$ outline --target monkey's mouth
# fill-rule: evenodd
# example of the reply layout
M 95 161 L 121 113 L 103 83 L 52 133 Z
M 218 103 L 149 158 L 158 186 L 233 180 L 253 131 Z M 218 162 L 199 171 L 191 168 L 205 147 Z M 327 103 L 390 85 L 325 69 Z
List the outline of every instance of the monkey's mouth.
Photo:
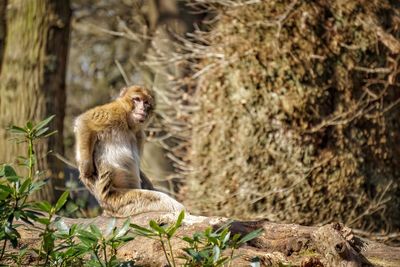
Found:
M 143 121 L 144 123 L 147 117 L 147 114 L 145 113 L 135 113 L 134 112 L 133 117 L 136 121 L 142 123 Z

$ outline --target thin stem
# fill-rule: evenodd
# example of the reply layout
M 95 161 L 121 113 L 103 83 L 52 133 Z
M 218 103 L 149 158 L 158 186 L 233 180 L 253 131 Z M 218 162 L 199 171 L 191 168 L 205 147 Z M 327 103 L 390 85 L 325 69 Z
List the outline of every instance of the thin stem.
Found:
M 228 266 L 229 267 L 233 266 L 232 265 L 233 258 L 234 252 L 234 248 L 235 250 L 234 246 L 231 250 L 230 260 Z
M 164 242 L 161 236 L 158 237 L 160 237 L 160 241 L 162 246 L 162 249 L 164 253 L 167 260 L 169 266 L 172 266 L 170 261 L 165 247 Z
M 103 242 L 103 251 L 106 267 L 108 266 L 107 254 L 106 249 L 106 247 L 105 240 L 103 240 L 102 244 Z
M 171 256 L 173 265 L 175 267 L 176 265 L 172 249 L 171 243 L 169 238 L 167 238 L 167 240 Z
M 38 255 L 37 262 L 37 266 L 39 266 L 39 264 L 41 257 L 42 249 L 43 245 L 41 244 Z
M 49 255 L 50 253 L 48 250 L 46 253 L 46 258 L 44 266 L 48 266 L 47 265 L 49 259 Z
M 30 137 L 28 137 L 28 149 L 29 165 L 28 164 L 29 170 L 29 179 L 33 180 L 33 168 L 34 164 L 33 159 L 34 152 L 33 147 L 33 139 Z
M 101 266 L 104 266 L 100 259 L 96 250 L 94 250 L 94 253 L 98 262 L 99 262 Z M 107 267 L 106 265 L 105 267 Z
M 40 247 L 38 257 L 37 264 L 39 264 L 39 261 L 41 257 L 42 249 L 43 251 L 46 235 L 47 234 L 49 230 L 49 225 L 51 224 L 46 224 L 43 234 L 42 243 Z M 46 266 L 46 265 L 48 261 L 50 252 L 48 251 L 46 251 L 46 258 L 44 266 Z M 52 217 L 52 213 L 50 210 L 49 217 L 49 222 L 51 222 Z
M 0 259 L 1 261 L 3 258 L 4 254 L 7 241 L 7 239 L 5 239 L 3 245 L 1 254 Z

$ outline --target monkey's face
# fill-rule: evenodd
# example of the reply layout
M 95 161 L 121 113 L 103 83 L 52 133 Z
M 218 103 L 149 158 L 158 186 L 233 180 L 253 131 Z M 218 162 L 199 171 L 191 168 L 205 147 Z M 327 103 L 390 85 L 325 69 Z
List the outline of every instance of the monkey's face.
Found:
M 137 123 L 144 123 L 150 116 L 152 109 L 152 105 L 149 99 L 146 98 L 142 96 L 133 96 L 132 99 L 133 105 L 134 107 L 131 114 L 133 120 Z
M 120 96 L 130 107 L 130 118 L 132 122 L 137 124 L 140 123 L 145 123 L 150 117 L 154 108 L 154 99 L 150 91 L 143 87 L 137 86 L 133 86 L 122 90 Z

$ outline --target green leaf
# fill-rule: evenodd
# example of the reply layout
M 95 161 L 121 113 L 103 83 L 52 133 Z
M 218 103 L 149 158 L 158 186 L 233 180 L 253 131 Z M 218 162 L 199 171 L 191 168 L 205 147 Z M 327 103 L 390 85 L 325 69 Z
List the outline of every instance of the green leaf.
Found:
M 232 239 L 233 242 L 236 242 L 238 239 L 239 241 L 239 239 L 241 236 L 242 235 L 238 233 L 234 235 Z
M 49 213 L 51 212 L 52 207 L 49 202 L 45 201 L 40 201 L 42 202 L 37 202 L 33 204 L 34 207 L 41 211 L 43 211 Z
M 55 116 L 56 115 L 52 115 L 47 118 L 39 122 L 34 126 L 32 130 L 39 130 L 41 129 L 50 123 L 50 122 Z
M 13 125 L 11 126 L 7 129 L 7 130 L 11 132 L 11 133 L 20 134 L 25 134 L 27 133 L 26 129 Z
M 73 202 L 67 202 L 66 209 L 66 210 L 69 214 L 73 213 L 79 209 L 79 206 Z
M 42 135 L 47 131 L 49 130 L 49 127 L 44 127 L 46 128 L 43 128 L 37 131 L 35 134 L 36 137 L 41 137 L 41 135 Z
M 185 212 L 182 210 L 179 215 L 176 224 L 175 222 L 176 227 L 180 227 L 183 220 L 185 216 Z
M 7 225 L 6 225 L 4 229 L 5 231 L 5 233 L 8 237 L 13 238 L 20 238 L 20 235 L 15 228 L 11 227 Z
M 35 219 L 36 221 L 44 225 L 48 225 L 50 224 L 50 220 L 47 218 L 39 217 Z
M 102 232 L 100 230 L 96 225 L 92 224 L 88 226 L 90 227 L 92 233 L 99 239 L 102 237 Z
M 151 228 L 152 228 L 156 231 L 161 235 L 162 234 L 166 234 L 166 233 L 165 229 L 161 227 L 153 220 L 151 220 L 149 224 Z
M 180 227 L 185 215 L 184 212 L 185 211 L 181 211 L 175 224 L 166 231 L 167 233 L 168 238 L 170 238 L 175 234 L 176 230 Z
M 18 177 L 17 173 L 16 172 L 13 168 L 12 166 L 6 164 L 6 165 L 3 166 L 3 170 L 5 178 L 6 177 L 16 177 L 14 176 Z
M 225 233 L 227 234 L 224 236 L 222 241 L 224 245 L 228 240 L 229 240 L 231 232 L 227 232 L 229 233 Z
M 48 133 L 42 137 L 46 138 L 55 134 L 59 131 L 56 130 L 54 131 L 53 131 L 49 133 Z
M 24 181 L 19 189 L 19 194 L 25 193 L 26 189 L 31 185 L 32 181 L 31 179 L 25 179 L 25 181 Z
M 228 228 L 229 230 L 232 223 L 234 221 L 230 219 L 231 220 L 228 220 L 223 224 L 216 230 L 213 232 L 217 233 L 223 230 L 224 229 Z
M 74 247 L 76 251 L 76 252 L 75 256 L 78 257 L 85 254 L 89 251 L 91 250 L 91 245 L 87 245 L 82 243 Z
M 194 240 L 189 237 L 186 236 L 181 239 L 191 244 L 195 242 Z
M 131 222 L 130 227 L 145 233 L 153 234 L 153 230 L 152 232 L 151 230 L 144 227 L 142 227 L 138 225 L 132 223 Z
M 33 226 L 34 224 L 27 218 L 29 217 L 21 217 L 20 219 L 26 223 Z
M 97 242 L 98 239 L 96 235 L 91 232 L 88 231 L 83 229 L 81 229 L 78 231 L 79 233 L 78 237 L 83 237 L 87 238 L 92 239 L 92 240 Z
M 38 219 L 38 216 L 43 216 L 43 214 L 41 214 L 41 213 L 29 210 L 27 211 L 25 211 L 24 214 L 26 217 L 31 219 L 36 220 L 37 217 Z
M 201 261 L 201 257 L 199 253 L 200 252 L 198 252 L 191 248 L 183 248 L 183 249 L 187 254 L 193 258 L 198 262 Z
M 86 236 L 78 236 L 78 237 L 82 242 L 85 245 L 90 247 L 97 244 L 98 240 L 97 239 L 93 239 Z
M 224 266 L 224 264 L 231 260 L 232 259 L 230 259 L 227 257 L 223 257 L 221 258 L 216 262 L 215 262 L 214 266 Z
M 29 130 L 32 130 L 33 126 L 32 122 L 30 121 L 29 120 L 26 124 L 26 128 Z
M 70 230 L 63 220 L 59 220 L 56 224 L 56 226 L 59 232 L 65 233 L 69 233 L 69 229 Z
M 167 230 L 167 234 L 168 238 L 174 237 L 173 236 L 178 228 L 175 224 L 174 226 Z
M 133 236 L 124 236 L 122 238 L 121 236 L 118 240 L 123 242 L 126 243 L 124 242 L 128 242 L 135 239 L 134 238 Z
M 116 220 L 116 219 L 114 216 L 109 222 L 107 226 L 107 228 L 104 234 L 106 236 L 108 236 L 113 230 L 115 226 Z
M 263 229 L 259 228 L 261 229 L 258 229 L 249 233 L 242 238 L 237 242 L 240 244 L 242 244 L 251 240 L 259 236 L 260 236 L 263 231 Z
M 47 182 L 47 180 L 39 180 L 35 181 L 31 184 L 30 191 L 31 192 L 37 191 L 39 189 L 44 186 Z
M 69 231 L 69 235 L 74 235 L 76 231 L 78 228 L 78 224 L 72 224 Z
M 208 236 L 209 243 L 210 242 L 213 244 L 219 245 L 220 244 L 220 240 L 215 237 L 211 236 Z
M 16 183 L 20 181 L 21 177 L 17 176 L 10 176 L 6 177 L 6 178 L 9 182 Z
M 14 192 L 14 188 L 11 187 L 7 185 L 0 184 L 0 190 L 5 192 L 11 194 Z
M 214 263 L 219 259 L 221 251 L 219 247 L 218 246 L 214 246 L 213 249 L 213 261 Z
M 0 201 L 3 201 L 9 197 L 10 193 L 11 192 L 4 191 L 0 189 Z
M 124 223 L 122 227 L 118 230 L 115 237 L 118 238 L 119 238 L 125 235 L 128 230 L 129 230 L 130 221 L 128 218 Z
M 69 195 L 69 191 L 65 191 L 58 200 L 55 206 L 55 208 L 56 212 L 60 210 L 64 205 L 66 202 Z

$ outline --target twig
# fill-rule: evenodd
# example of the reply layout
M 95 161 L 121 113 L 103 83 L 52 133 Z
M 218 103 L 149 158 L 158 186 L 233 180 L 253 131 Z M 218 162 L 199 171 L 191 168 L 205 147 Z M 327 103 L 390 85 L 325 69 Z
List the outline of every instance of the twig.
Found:
M 116 58 L 115 63 L 117 66 L 117 67 L 121 74 L 126 84 L 126 85 L 130 85 L 131 83 L 127 75 L 122 66 Z
M 55 154 L 51 154 L 53 155 L 58 159 L 67 165 L 73 168 L 78 169 L 78 167 L 71 161 L 67 159 L 60 154 L 58 153 L 53 153 Z

